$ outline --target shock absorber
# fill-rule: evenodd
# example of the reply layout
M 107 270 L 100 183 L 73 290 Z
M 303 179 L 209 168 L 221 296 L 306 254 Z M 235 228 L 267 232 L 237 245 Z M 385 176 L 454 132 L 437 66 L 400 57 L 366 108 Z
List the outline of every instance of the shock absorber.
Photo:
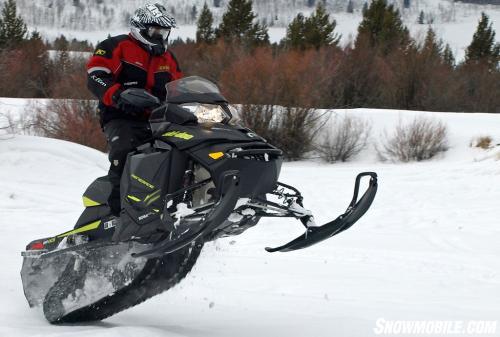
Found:
M 184 173 L 183 180 L 183 188 L 186 188 L 190 186 L 194 183 L 194 162 L 191 160 L 189 160 L 187 169 Z M 187 207 L 192 207 L 192 192 L 190 191 L 185 191 L 183 195 L 182 200 L 181 202 L 185 203 L 189 206 Z

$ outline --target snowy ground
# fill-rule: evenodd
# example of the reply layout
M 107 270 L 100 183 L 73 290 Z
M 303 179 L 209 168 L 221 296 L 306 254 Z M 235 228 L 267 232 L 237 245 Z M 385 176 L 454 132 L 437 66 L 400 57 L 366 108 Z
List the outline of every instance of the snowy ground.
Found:
M 303 190 L 306 205 L 314 211 L 318 222 L 326 222 L 342 212 L 350 200 L 355 176 L 360 171 L 377 171 L 380 181 L 379 193 L 370 211 L 349 231 L 309 249 L 291 253 L 266 253 L 262 248 L 281 244 L 301 233 L 301 225 L 289 220 L 266 220 L 241 236 L 207 244 L 195 268 L 181 284 L 172 290 L 143 304 L 100 323 L 76 326 L 50 326 L 39 311 L 29 309 L 23 295 L 19 273 L 21 265 L 20 251 L 33 239 L 64 231 L 71 227 L 82 209 L 80 195 L 95 177 L 105 174 L 108 165 L 105 154 L 74 144 L 29 136 L 0 137 L 0 264 L 2 268 L 0 274 L 0 336 L 90 336 L 94 337 L 159 336 L 249 336 L 325 336 L 362 337 L 373 336 L 376 320 L 500 320 L 500 234 L 498 206 L 500 198 L 500 163 L 497 150 L 486 151 L 469 148 L 470 139 L 479 135 L 491 135 L 498 144 L 500 137 L 500 115 L 472 114 L 434 114 L 449 125 L 451 150 L 439 158 L 424 163 L 386 164 L 377 162 L 372 148 L 352 163 L 331 165 L 309 162 L 284 164 L 281 180 Z M 373 121 L 374 138 L 385 128 L 390 131 L 397 121 L 420 113 L 356 110 L 347 112 Z M 0 99 L 0 113 L 8 103 L 14 108 L 20 101 Z M 495 335 L 500 336 L 500 325 Z

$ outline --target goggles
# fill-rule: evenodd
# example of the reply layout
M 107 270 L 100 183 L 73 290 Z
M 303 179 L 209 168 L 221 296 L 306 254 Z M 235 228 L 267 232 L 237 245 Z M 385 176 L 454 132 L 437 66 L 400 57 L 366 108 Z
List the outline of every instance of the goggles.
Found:
M 150 38 L 152 38 L 156 36 L 161 36 L 164 41 L 167 41 L 169 37 L 171 31 L 172 30 L 168 28 L 164 28 L 152 26 L 148 28 L 147 33 Z

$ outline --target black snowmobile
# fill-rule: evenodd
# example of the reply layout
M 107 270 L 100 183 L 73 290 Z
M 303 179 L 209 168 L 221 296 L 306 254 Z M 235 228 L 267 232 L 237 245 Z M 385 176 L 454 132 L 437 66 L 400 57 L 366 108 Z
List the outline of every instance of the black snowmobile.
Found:
M 153 111 L 150 120 L 153 133 L 153 139 L 129 154 L 121 182 L 122 211 L 119 217 L 113 216 L 106 202 L 112 187 L 106 177 L 99 178 L 90 185 L 83 196 L 85 209 L 73 230 L 29 243 L 22 254 L 24 258 L 21 274 L 25 295 L 30 306 L 43 306 L 45 316 L 50 323 L 71 323 L 100 320 L 138 304 L 174 286 L 188 274 L 199 256 L 204 243 L 222 237 L 238 235 L 258 223 L 261 217 L 287 217 L 299 219 L 305 228 L 305 233 L 289 243 L 276 248 L 265 248 L 269 252 L 286 252 L 308 247 L 342 232 L 352 226 L 370 207 L 377 191 L 377 175 L 371 172 L 359 174 L 355 181 L 354 196 L 345 213 L 323 226 L 316 226 L 312 213 L 303 207 L 303 198 L 298 190 L 291 186 L 278 182 L 282 161 L 282 151 L 247 128 L 230 124 L 233 109 L 222 95 L 216 85 L 200 77 L 189 77 L 167 84 L 167 102 Z M 135 104 L 141 103 L 145 109 L 160 103 L 155 97 L 136 89 L 129 89 L 125 97 Z M 357 198 L 362 177 L 369 177 L 368 187 L 363 196 Z

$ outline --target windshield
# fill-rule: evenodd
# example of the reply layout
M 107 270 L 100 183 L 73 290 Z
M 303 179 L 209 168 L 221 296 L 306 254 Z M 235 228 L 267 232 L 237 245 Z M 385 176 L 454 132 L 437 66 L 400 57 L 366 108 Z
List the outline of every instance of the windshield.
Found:
M 219 89 L 215 84 L 201 77 L 195 76 L 187 77 L 174 81 L 170 82 L 166 85 L 167 93 L 167 102 L 176 103 L 183 103 L 198 102 L 205 103 L 226 102 Z

